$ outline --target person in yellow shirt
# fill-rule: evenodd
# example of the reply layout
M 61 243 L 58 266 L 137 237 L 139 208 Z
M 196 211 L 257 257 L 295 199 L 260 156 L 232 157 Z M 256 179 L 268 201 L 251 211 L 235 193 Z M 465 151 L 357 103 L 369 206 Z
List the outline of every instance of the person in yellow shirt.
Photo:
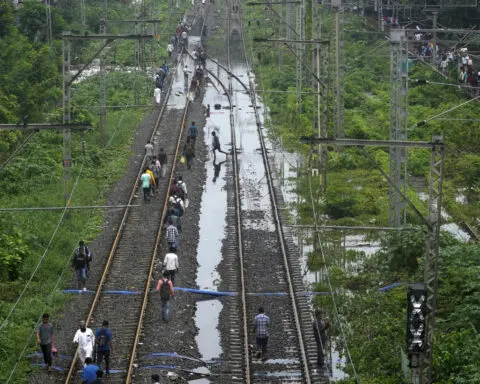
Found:
M 150 190 L 151 196 L 154 196 L 154 191 L 156 187 L 156 184 L 154 174 L 150 168 L 147 168 L 146 172 L 151 176 L 150 185 Z

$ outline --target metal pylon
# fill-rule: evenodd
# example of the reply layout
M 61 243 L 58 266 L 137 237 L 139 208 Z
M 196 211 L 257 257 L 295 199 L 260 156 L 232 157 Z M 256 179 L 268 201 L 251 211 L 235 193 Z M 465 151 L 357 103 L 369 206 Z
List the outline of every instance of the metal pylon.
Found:
M 441 221 L 442 189 L 443 179 L 444 157 L 444 135 L 434 135 L 431 142 L 439 144 L 433 146 L 431 156 L 428 209 L 428 221 L 430 225 L 427 233 L 425 262 L 424 271 L 424 278 L 427 291 L 427 307 L 426 330 L 426 345 L 423 363 L 422 379 L 421 383 L 426 384 L 432 382 L 433 360 L 433 348 L 435 324 L 436 297 L 438 282 L 438 268 L 439 240 Z
M 85 4 L 85 0 L 81 0 L 81 5 L 80 3 L 81 9 L 81 22 L 84 27 L 86 27 L 86 19 Z
M 405 32 L 400 30 L 393 30 L 390 35 L 391 49 L 391 71 L 390 82 L 391 86 L 390 99 L 390 121 L 389 140 L 407 140 L 408 117 L 408 67 L 407 42 Z M 390 147 L 389 151 L 390 163 L 390 177 L 397 187 L 405 196 L 406 192 L 407 160 L 407 149 L 403 147 Z M 393 227 L 399 227 L 406 223 L 406 204 L 404 199 L 394 186 L 389 185 L 389 225 Z
M 336 138 L 345 138 L 344 125 L 344 51 L 343 28 L 343 19 L 342 0 L 332 0 L 331 3 L 333 13 L 332 44 L 331 42 L 332 60 L 333 92 L 335 109 L 334 120 L 334 132 Z
M 53 45 L 52 26 L 52 22 L 51 11 L 50 0 L 46 0 L 45 3 L 46 14 L 47 34 L 47 40 L 49 45 L 50 53 L 51 55 L 53 51 Z
M 297 98 L 298 112 L 301 113 L 302 109 L 302 69 L 304 53 L 304 44 L 300 43 L 296 45 L 296 82 Z M 304 0 L 301 0 L 301 3 L 297 6 L 296 13 L 296 30 L 299 40 L 303 40 L 305 37 L 304 14 L 305 4 Z
M 62 49 L 63 55 L 63 62 L 62 69 L 63 79 L 62 96 L 63 118 L 63 124 L 71 123 L 71 88 L 70 84 L 71 72 L 71 45 L 70 40 L 63 39 Z M 71 146 L 71 129 L 63 128 L 63 175 L 64 197 L 65 206 L 70 199 L 72 188 L 72 176 L 71 169 L 72 165 Z M 65 32 L 62 34 L 70 34 L 70 32 Z

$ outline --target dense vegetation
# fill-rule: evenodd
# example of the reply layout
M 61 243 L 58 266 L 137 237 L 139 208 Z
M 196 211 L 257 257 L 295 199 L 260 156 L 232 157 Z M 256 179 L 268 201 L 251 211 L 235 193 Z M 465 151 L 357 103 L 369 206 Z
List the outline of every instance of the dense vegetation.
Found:
M 346 356 L 346 340 L 360 383 L 404 383 L 401 364 L 402 352 L 405 348 L 406 310 L 406 288 L 408 283 L 423 281 L 424 231 L 417 216 L 409 209 L 407 222 L 415 227 L 395 234 L 362 233 L 366 240 L 381 240 L 381 250 L 368 258 L 362 252 L 346 251 L 340 246 L 346 235 L 360 232 L 322 233 L 321 238 L 325 261 L 319 247 L 309 255 L 308 266 L 312 271 L 327 268 L 334 290 L 338 316 L 330 296 L 320 296 L 316 304 L 327 312 L 333 324 L 331 332 L 341 353 Z M 302 224 L 313 224 L 312 205 L 324 223 L 346 225 L 388 225 L 388 185 L 380 173 L 359 149 L 346 149 L 342 152 L 329 151 L 327 192 L 323 194 L 318 193 L 318 179 L 307 177 L 307 168 L 314 165 L 310 147 L 300 144 L 299 136 L 316 134 L 312 128 L 313 97 L 308 95 L 311 76 L 307 73 L 304 84 L 301 113 L 298 113 L 295 79 L 295 57 L 278 44 L 252 42 L 252 37 L 281 37 L 279 15 L 267 8 L 261 16 L 253 6 L 246 9 L 249 51 L 260 89 L 272 90 L 261 95 L 270 110 L 269 133 L 286 149 L 300 154 L 304 164 L 296 181 L 300 202 L 296 207 Z M 414 59 L 409 72 L 409 140 L 430 140 L 434 133 L 445 133 L 447 149 L 444 190 L 444 207 L 453 222 L 466 221 L 477 226 L 480 209 L 478 196 L 480 177 L 478 163 L 480 159 L 480 138 L 476 118 L 477 104 L 470 103 L 424 125 L 417 127 L 416 123 L 437 115 L 468 100 L 468 95 L 454 86 L 418 83 L 413 79 L 425 79 L 440 83 L 456 83 L 455 72 L 451 79 L 444 79 L 422 62 Z M 460 243 L 447 233 L 442 233 L 440 261 L 437 321 L 434 357 L 436 383 L 480 383 L 478 369 L 480 354 L 478 329 L 480 253 L 477 246 Z M 366 20 L 354 14 L 345 14 L 345 123 L 346 137 L 372 139 L 388 139 L 390 91 L 390 60 L 389 45 Z M 418 197 L 429 180 L 430 151 L 416 149 L 408 151 L 408 173 L 422 182 L 408 189 L 408 197 L 425 216 L 427 204 Z M 369 147 L 368 152 L 383 170 L 388 174 L 388 150 Z M 322 12 L 322 38 L 330 37 L 331 15 L 325 8 Z M 464 12 L 450 12 L 450 22 L 467 25 Z M 387 292 L 379 292 L 377 288 L 394 282 L 401 282 L 399 286 Z M 345 382 L 353 382 L 353 369 L 347 358 L 346 371 L 350 376 Z M 320 282 L 316 290 L 329 291 L 328 282 Z M 311 61 L 308 55 L 304 64 L 309 68 Z M 329 134 L 334 134 L 330 118 Z M 311 244 L 316 241 L 311 237 L 306 240 Z M 307 4 L 307 21 L 311 5 Z M 341 337 L 341 326 L 346 338 Z
M 60 311 L 66 299 L 60 292 L 71 280 L 69 260 L 76 245 L 81 238 L 88 241 L 102 230 L 104 211 L 96 210 L 75 210 L 70 217 L 61 210 L 22 211 L 0 212 L 0 354 L 2 361 L 0 368 L 0 382 L 5 383 L 18 359 L 19 363 L 11 382 L 19 383 L 26 380 L 26 372 L 31 368 L 28 360 L 19 360 L 35 347 L 31 337 L 35 324 L 43 311 L 55 313 Z M 74 33 L 98 33 L 103 11 L 103 2 L 86 0 L 86 26 L 80 23 L 80 2 L 71 0 L 58 1 L 58 7 L 52 6 L 52 48 L 48 44 L 44 5 L 36 1 L 26 2 L 22 8 L 14 9 L 10 0 L 0 0 L 0 123 L 61 122 L 62 54 L 61 34 L 63 30 L 70 30 Z M 107 145 L 102 147 L 99 142 L 98 122 L 99 76 L 94 74 L 74 84 L 72 105 L 74 121 L 92 123 L 92 132 L 72 134 L 72 179 L 73 191 L 71 205 L 101 205 L 113 183 L 123 175 L 135 129 L 146 113 L 144 109 L 123 108 L 107 109 Z M 62 179 L 62 134 L 54 131 L 42 131 L 35 134 L 17 157 L 0 172 L 0 208 L 62 207 L 64 203 Z M 107 104 L 121 107 L 135 104 L 150 105 L 153 86 L 150 75 L 129 68 L 129 71 L 109 71 L 106 77 Z M 151 65 L 157 65 L 166 59 L 166 42 L 172 30 L 167 23 L 167 4 L 161 5 L 156 2 L 152 15 L 165 21 L 157 32 L 162 38 L 153 42 L 155 61 Z M 134 65 L 133 42 L 116 42 L 106 54 L 107 66 L 123 67 Z M 15 147 L 23 142 L 25 136 L 19 131 L 0 131 L 0 164 L 4 161 Z M 132 1 L 109 0 L 109 19 L 131 19 L 131 15 L 138 11 Z M 72 52 L 73 69 L 86 62 L 98 48 L 98 43 L 81 42 L 73 44 Z M 110 33 L 132 33 L 132 25 L 113 24 L 108 28 Z M 85 140 L 85 153 L 81 144 Z

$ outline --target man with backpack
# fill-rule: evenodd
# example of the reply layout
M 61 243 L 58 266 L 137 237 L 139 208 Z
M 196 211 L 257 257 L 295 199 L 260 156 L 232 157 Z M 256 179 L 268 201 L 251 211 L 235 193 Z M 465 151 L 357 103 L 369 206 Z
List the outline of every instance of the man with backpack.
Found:
M 169 200 L 169 204 L 176 209 L 177 212 L 179 217 L 183 216 L 183 215 L 185 212 L 185 207 L 184 203 L 182 199 L 176 195 L 172 195 L 174 196 L 170 196 Z
M 169 304 L 170 298 L 174 296 L 174 288 L 172 282 L 164 275 L 157 283 L 156 291 L 160 291 L 160 296 L 162 304 L 162 317 L 163 321 L 168 322 L 168 318 L 170 303 Z
M 86 285 L 87 275 L 89 268 L 89 264 L 91 260 L 91 255 L 90 251 L 82 239 L 79 243 L 79 247 L 75 250 L 73 259 L 72 264 L 72 268 L 75 269 L 77 277 L 77 288 L 86 291 Z
M 183 180 L 183 177 L 178 175 L 177 184 L 181 191 L 179 195 L 178 196 L 185 202 L 188 197 L 187 192 L 187 188 L 186 184 Z
M 174 207 L 170 206 L 167 212 L 167 216 L 166 223 L 171 222 L 176 227 L 179 232 L 181 232 L 181 223 L 180 218 L 177 211 Z
M 176 252 L 176 248 L 172 247 L 169 249 L 169 253 L 166 254 L 163 262 L 163 266 L 164 270 L 163 275 L 169 277 L 170 281 L 171 279 L 172 284 L 174 284 L 175 276 L 176 272 L 178 272 L 179 266 L 178 261 L 178 257 L 175 252 Z
M 184 193 L 178 185 L 178 181 L 176 177 L 173 181 L 173 183 L 170 188 L 169 195 L 171 196 L 175 196 L 182 197 L 180 196 Z
M 150 165 L 150 169 L 152 170 L 155 180 L 155 184 L 157 185 L 159 184 L 159 180 L 161 173 L 161 165 L 159 160 L 158 159 L 154 159 Z
M 102 327 L 97 330 L 95 335 L 97 354 L 97 364 L 101 369 L 102 362 L 105 358 L 105 369 L 106 375 L 109 375 L 110 369 L 110 354 L 112 351 L 112 334 L 108 327 L 109 322 L 105 320 L 102 324 Z

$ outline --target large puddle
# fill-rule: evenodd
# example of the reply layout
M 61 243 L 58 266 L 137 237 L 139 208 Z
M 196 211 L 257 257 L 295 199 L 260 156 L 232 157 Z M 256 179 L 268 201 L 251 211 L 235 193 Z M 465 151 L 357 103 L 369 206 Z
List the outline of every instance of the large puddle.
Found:
M 196 285 L 201 289 L 217 291 L 220 282 L 217 268 L 222 259 L 222 242 L 225 238 L 227 203 L 226 176 L 226 164 L 229 160 L 225 154 L 217 153 L 215 160 L 210 152 L 206 164 L 207 174 L 202 198 L 199 224 L 200 230 L 200 237 L 197 252 L 197 260 L 198 264 Z M 203 360 L 210 360 L 220 357 L 222 350 L 220 344 L 220 334 L 218 330 L 219 316 L 223 306 L 219 300 L 197 301 L 195 320 L 198 331 L 196 339 L 198 348 Z M 213 85 L 209 84 L 206 89 L 203 103 L 210 106 L 210 116 L 207 120 L 204 129 L 204 143 L 210 150 L 213 130 L 219 137 L 222 149 L 226 151 L 230 151 L 230 131 L 229 118 L 230 110 L 221 107 L 228 107 L 228 98 L 217 90 Z M 190 382 L 195 383 L 210 383 L 208 379 L 198 379 Z M 191 41 L 195 41 L 196 37 L 191 37 Z M 219 105 L 220 109 L 215 109 L 215 105 Z M 178 86 L 184 86 L 179 82 Z

